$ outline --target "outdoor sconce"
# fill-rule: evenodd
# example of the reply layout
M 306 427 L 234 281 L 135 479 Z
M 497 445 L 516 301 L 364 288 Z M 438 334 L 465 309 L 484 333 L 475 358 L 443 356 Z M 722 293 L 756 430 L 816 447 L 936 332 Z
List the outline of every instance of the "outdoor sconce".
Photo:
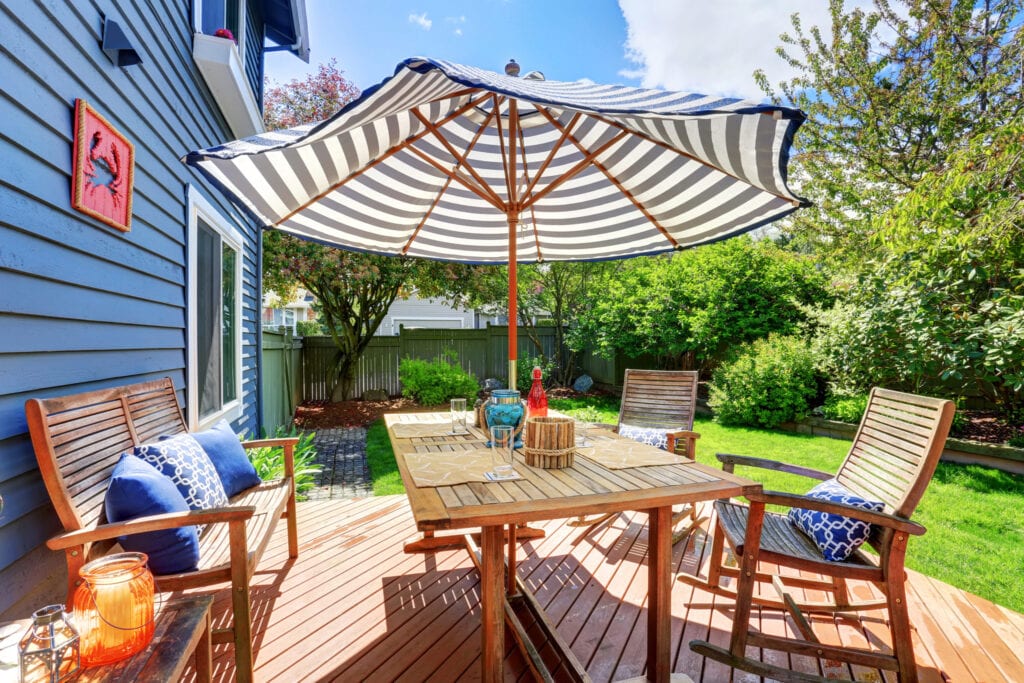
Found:
M 142 58 L 118 24 L 110 19 L 104 19 L 102 49 L 114 64 L 119 67 L 124 67 L 141 63 Z

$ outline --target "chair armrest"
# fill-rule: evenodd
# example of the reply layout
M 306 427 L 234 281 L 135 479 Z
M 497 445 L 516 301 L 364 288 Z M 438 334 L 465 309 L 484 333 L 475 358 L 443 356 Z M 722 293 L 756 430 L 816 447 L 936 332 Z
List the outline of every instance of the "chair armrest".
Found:
M 926 531 L 925 527 L 913 521 L 887 513 L 870 511 L 841 503 L 812 498 L 801 495 L 772 491 L 763 491 L 759 493 L 754 493 L 747 496 L 749 500 L 784 506 L 792 508 L 802 508 L 845 516 L 914 535 L 923 535 Z
M 682 438 L 693 439 L 698 439 L 701 437 L 700 433 L 684 430 L 680 430 L 678 431 L 672 431 L 666 433 L 673 436 L 677 440 Z
M 798 475 L 822 481 L 832 478 L 832 474 L 827 473 L 813 469 L 764 458 L 753 457 L 722 453 L 717 453 L 716 456 L 722 464 L 725 471 L 732 473 L 736 465 L 750 466 Z
M 218 523 L 245 522 L 254 515 L 256 508 L 252 506 L 235 506 L 146 516 L 120 522 L 103 524 L 92 528 L 76 530 L 57 535 L 47 540 L 47 546 L 55 551 L 98 541 L 115 539 L 119 536 L 194 525 Z

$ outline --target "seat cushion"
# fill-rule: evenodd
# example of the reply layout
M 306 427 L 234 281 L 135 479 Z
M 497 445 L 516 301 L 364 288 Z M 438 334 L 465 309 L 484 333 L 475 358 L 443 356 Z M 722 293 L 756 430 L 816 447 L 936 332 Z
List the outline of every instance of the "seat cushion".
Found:
M 104 501 L 108 522 L 121 522 L 144 516 L 189 511 L 189 507 L 176 485 L 152 465 L 131 454 L 124 453 L 113 470 Z M 156 531 L 117 537 L 124 550 L 142 552 L 148 556 L 150 569 L 157 574 L 169 574 L 193 571 L 197 568 L 199 560 L 199 544 L 196 526 Z
M 238 438 L 227 421 L 223 419 L 210 429 L 192 434 L 209 457 L 220 479 L 226 494 L 230 498 L 249 488 L 259 485 L 261 481 L 254 466 L 249 460 Z
M 216 469 L 207 454 L 193 436 L 187 433 L 177 435 L 171 438 L 135 447 L 134 454 L 152 465 L 171 480 L 181 493 L 190 509 L 199 510 L 227 506 L 228 497 Z
M 788 513 L 790 521 L 813 540 L 828 561 L 844 561 L 870 536 L 871 524 L 842 515 L 799 508 L 791 508 Z M 818 484 L 805 495 L 811 498 L 850 505 L 868 511 L 881 512 L 884 508 L 884 503 L 865 499 L 850 492 L 833 478 Z
M 667 434 L 676 431 L 681 431 L 681 428 L 672 429 L 664 428 L 633 426 L 624 423 L 619 425 L 618 434 L 623 437 L 631 439 L 638 442 L 657 447 L 663 450 L 667 450 Z

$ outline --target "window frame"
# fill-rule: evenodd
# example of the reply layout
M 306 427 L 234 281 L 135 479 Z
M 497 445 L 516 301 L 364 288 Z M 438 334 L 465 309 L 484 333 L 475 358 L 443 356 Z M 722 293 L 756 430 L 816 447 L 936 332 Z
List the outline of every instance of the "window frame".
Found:
M 231 423 L 243 415 L 243 372 L 244 338 L 243 280 L 244 240 L 242 233 L 224 213 L 218 210 L 190 183 L 187 187 L 188 214 L 187 269 L 187 403 L 187 419 L 190 429 L 205 429 L 225 417 Z M 235 288 L 234 302 L 236 317 L 234 335 L 235 397 L 207 416 L 199 417 L 198 372 L 198 235 L 200 219 L 220 237 L 222 247 L 227 246 L 235 252 L 234 266 Z

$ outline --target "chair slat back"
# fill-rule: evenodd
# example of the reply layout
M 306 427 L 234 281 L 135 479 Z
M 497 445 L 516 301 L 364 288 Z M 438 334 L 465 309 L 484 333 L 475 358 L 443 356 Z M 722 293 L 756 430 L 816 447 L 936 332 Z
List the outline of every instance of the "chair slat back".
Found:
M 698 371 L 669 371 L 626 369 L 618 425 L 627 424 L 635 426 L 688 430 L 692 430 L 697 395 Z
M 111 471 L 118 461 L 120 454 L 136 445 L 155 440 L 162 434 L 177 434 L 187 430 L 171 379 L 165 379 L 50 399 L 31 399 L 26 402 L 26 416 L 39 468 L 48 492 L 65 530 L 74 530 L 92 526 L 104 520 L 104 498 Z
M 846 488 L 868 499 L 885 502 L 886 511 L 909 519 L 924 493 L 943 450 L 956 408 L 952 401 L 876 388 L 871 391 L 866 409 L 849 452 L 836 475 L 837 480 Z

